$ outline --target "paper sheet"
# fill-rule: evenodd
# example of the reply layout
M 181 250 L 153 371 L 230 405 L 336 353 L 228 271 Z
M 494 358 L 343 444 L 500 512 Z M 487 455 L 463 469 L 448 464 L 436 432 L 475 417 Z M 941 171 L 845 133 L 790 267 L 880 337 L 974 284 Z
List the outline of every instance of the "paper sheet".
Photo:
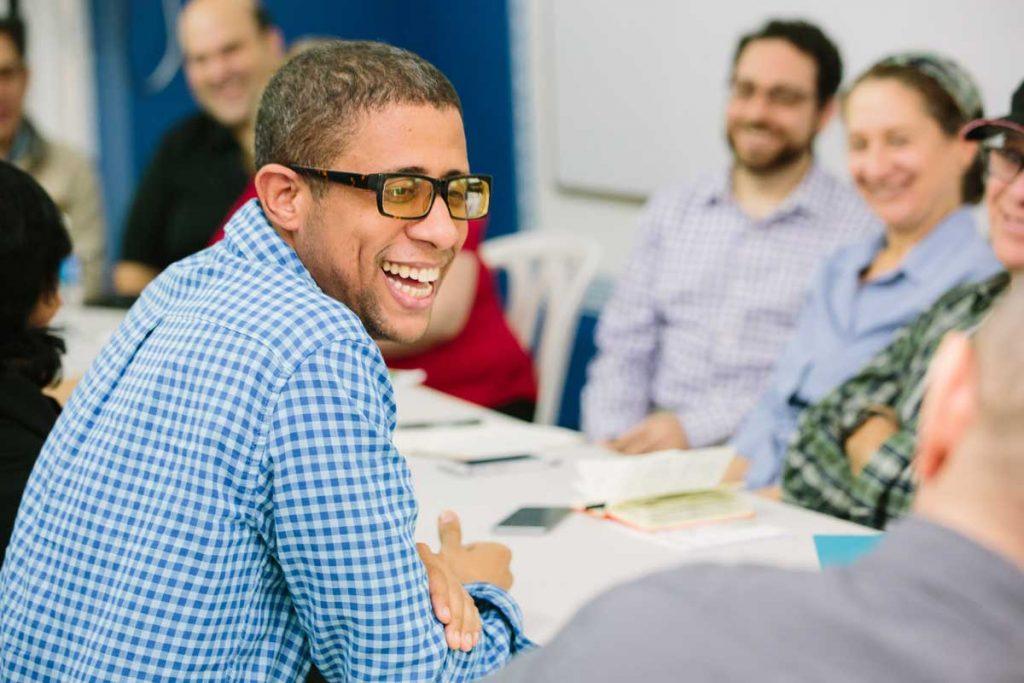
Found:
M 582 437 L 576 432 L 567 429 L 507 421 L 485 421 L 481 424 L 450 427 L 443 426 L 408 430 L 397 429 L 393 440 L 396 447 L 402 455 L 416 455 L 461 460 L 513 454 L 542 454 L 546 451 L 579 442 Z

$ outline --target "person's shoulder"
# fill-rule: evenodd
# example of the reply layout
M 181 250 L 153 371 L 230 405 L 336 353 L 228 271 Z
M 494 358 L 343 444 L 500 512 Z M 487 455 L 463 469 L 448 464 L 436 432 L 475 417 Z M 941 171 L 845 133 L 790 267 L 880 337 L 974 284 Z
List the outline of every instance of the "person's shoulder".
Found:
M 44 141 L 46 158 L 48 163 L 59 166 L 76 169 L 85 169 L 91 171 L 91 162 L 85 153 L 70 145 L 58 140 L 46 139 Z
M 969 213 L 966 221 L 967 235 L 959 247 L 960 262 L 967 278 L 973 282 L 989 279 L 1006 269 L 996 255 L 990 241 L 979 225 L 973 213 Z
M 211 144 L 230 136 L 230 132 L 206 113 L 199 111 L 186 116 L 172 124 L 166 131 L 161 138 L 159 146 L 160 151 L 166 154 L 172 153 L 181 154 L 197 151 L 201 151 Z
M 867 234 L 858 236 L 836 248 L 828 254 L 822 262 L 820 273 L 836 273 L 844 271 L 851 265 L 862 265 L 871 259 L 879 247 L 884 232 L 880 229 Z
M 745 566 L 724 567 L 709 565 L 693 565 L 654 573 L 638 580 L 615 587 L 593 603 L 605 611 L 613 612 L 627 605 L 644 605 L 653 610 L 675 611 L 681 603 L 689 605 L 687 609 L 701 614 L 700 604 L 719 605 L 725 610 L 734 601 L 738 606 L 749 603 L 749 598 L 771 587 L 774 595 L 780 595 L 779 591 L 785 591 L 790 583 L 802 581 L 807 576 L 803 573 L 765 567 Z
M 998 273 L 980 281 L 965 283 L 952 288 L 940 297 L 929 310 L 932 314 L 958 308 L 965 304 L 970 305 L 978 304 L 987 307 L 1006 287 L 1009 283 L 1010 278 L 1008 272 L 1001 269 Z
M 657 187 L 649 196 L 647 205 L 663 205 L 684 206 L 698 198 L 709 198 L 727 185 L 724 171 L 710 171 L 689 179 L 678 178 Z
M 819 163 L 815 163 L 811 171 L 813 175 L 812 181 L 817 195 L 822 199 L 821 203 L 831 214 L 856 218 L 861 225 L 861 229 L 874 231 L 882 227 L 880 221 L 850 182 L 841 178 Z
M 342 303 L 324 293 L 298 274 L 269 264 L 238 258 L 222 242 L 172 265 L 156 280 L 167 292 L 178 290 L 178 301 L 173 307 L 173 315 L 197 317 L 228 330 L 241 339 L 240 343 L 257 345 L 269 349 L 287 371 L 321 348 L 347 344 L 362 346 L 373 343 L 358 316 Z
M 642 223 L 646 224 L 649 229 L 665 229 L 675 231 L 693 209 L 709 205 L 721 196 L 727 184 L 724 172 L 710 173 L 710 172 L 693 179 L 678 179 L 657 188 L 650 194 L 644 206 Z

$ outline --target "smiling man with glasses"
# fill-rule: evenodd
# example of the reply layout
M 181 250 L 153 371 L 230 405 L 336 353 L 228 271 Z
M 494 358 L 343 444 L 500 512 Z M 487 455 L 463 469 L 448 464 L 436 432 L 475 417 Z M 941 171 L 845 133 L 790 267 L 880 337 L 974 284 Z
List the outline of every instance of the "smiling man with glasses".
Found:
M 377 43 L 338 41 L 295 57 L 273 77 L 262 98 L 256 128 L 257 193 L 230 220 L 218 245 L 173 265 L 150 285 L 79 387 L 40 456 L 24 497 L 0 582 L 0 679 L 297 680 L 313 661 L 327 680 L 462 680 L 478 678 L 530 645 L 520 630 L 521 612 L 506 592 L 512 581 L 508 548 L 488 542 L 462 546 L 458 519 L 442 514 L 440 552 L 413 543 L 417 511 L 408 465 L 390 442 L 396 419 L 393 391 L 375 339 L 414 342 L 427 328 L 435 295 L 467 234 L 467 220 L 487 215 L 492 180 L 470 173 L 459 98 L 439 70 L 410 52 Z

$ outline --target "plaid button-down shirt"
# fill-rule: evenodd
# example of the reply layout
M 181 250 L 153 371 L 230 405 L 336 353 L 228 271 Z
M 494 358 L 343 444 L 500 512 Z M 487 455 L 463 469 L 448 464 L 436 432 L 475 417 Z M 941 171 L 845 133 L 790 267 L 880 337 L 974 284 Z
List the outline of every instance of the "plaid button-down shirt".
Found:
M 385 364 L 357 316 L 319 289 L 296 255 L 271 228 L 255 199 L 233 216 L 223 243 L 170 267 L 146 291 L 86 375 L 44 447 L 25 492 L 0 581 L 0 680 L 147 680 L 226 681 L 300 680 L 312 659 L 329 680 L 460 680 L 483 676 L 528 644 L 520 632 L 521 614 L 507 594 L 492 585 L 470 584 L 484 623 L 484 638 L 471 653 L 449 651 L 428 597 L 426 576 L 413 542 L 417 510 L 407 464 L 391 443 L 396 411 Z
M 916 487 L 911 464 L 916 446 L 916 432 L 929 364 L 944 335 L 951 330 L 967 330 L 977 326 L 1009 283 L 1009 274 L 1003 272 L 981 283 L 966 285 L 951 290 L 902 332 L 862 370 L 801 415 L 797 434 L 789 449 L 783 473 L 783 499 L 789 502 L 866 525 L 883 528 L 888 521 L 907 513 Z M 881 445 L 858 476 L 853 476 L 844 448 L 844 440 L 868 416 L 868 409 L 875 405 L 890 406 L 900 418 L 900 430 Z
M 815 165 L 778 210 L 761 220 L 753 220 L 732 200 L 730 175 L 727 171 L 692 185 L 671 187 L 651 198 L 641 220 L 638 245 L 600 318 L 596 340 L 598 348 L 583 395 L 583 428 L 592 439 L 615 437 L 658 408 L 676 412 L 694 447 L 725 441 L 765 387 L 776 358 L 789 337 L 819 261 L 840 246 L 882 229 L 855 192 Z

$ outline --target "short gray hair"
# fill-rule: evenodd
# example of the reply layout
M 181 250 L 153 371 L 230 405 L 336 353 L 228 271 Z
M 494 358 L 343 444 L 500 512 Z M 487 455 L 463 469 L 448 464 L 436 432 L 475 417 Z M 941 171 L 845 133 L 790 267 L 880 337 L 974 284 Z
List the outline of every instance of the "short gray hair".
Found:
M 452 84 L 436 67 L 412 52 L 379 42 L 334 40 L 298 55 L 285 64 L 270 81 L 262 96 L 257 116 L 255 135 L 255 160 L 257 169 L 271 163 L 300 165 L 323 168 L 345 149 L 358 119 L 362 114 L 397 104 L 430 104 L 440 109 L 452 107 L 461 113 L 461 104 Z

